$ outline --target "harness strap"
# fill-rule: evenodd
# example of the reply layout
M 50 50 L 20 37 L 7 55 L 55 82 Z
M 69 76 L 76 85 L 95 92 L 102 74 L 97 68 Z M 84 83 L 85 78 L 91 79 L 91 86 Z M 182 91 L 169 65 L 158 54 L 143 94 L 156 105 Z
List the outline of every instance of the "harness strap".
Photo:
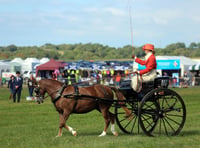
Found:
M 102 89 L 104 93 L 104 96 L 105 98 L 108 94 L 105 89 L 101 84 L 100 86 Z

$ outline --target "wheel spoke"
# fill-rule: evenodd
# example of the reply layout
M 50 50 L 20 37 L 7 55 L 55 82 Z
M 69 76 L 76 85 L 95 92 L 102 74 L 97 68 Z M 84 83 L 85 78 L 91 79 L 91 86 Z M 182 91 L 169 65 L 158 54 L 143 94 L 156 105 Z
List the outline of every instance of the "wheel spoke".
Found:
M 162 99 L 161 108 L 164 108 L 164 103 L 165 97 L 162 98 L 164 99 L 160 98 Z
M 167 121 L 164 117 L 164 119 L 172 130 L 173 130 L 174 133 L 175 131 L 175 130 L 168 121 L 168 119 Z
M 179 125 L 181 124 L 176 121 L 172 119 L 167 116 L 166 117 L 166 118 L 175 123 L 178 125 Z
M 137 117 L 135 117 L 134 120 L 133 125 L 131 129 L 131 133 L 133 133 L 133 130 L 135 126 L 135 124 L 137 120 L 136 121 Z
M 146 119 L 142 116 L 143 119 L 145 119 L 141 121 L 146 121 L 145 124 L 146 122 L 148 126 L 145 127 L 146 129 L 151 126 L 152 127 L 153 127 L 151 123 Z
M 153 102 L 151 105 L 143 104 L 147 107 L 143 109 L 149 109 L 147 108 L 154 109 L 152 106 L 155 104 Z
M 118 112 L 118 114 L 126 114 L 123 112 Z
M 160 119 L 162 120 L 165 131 L 166 135 L 168 135 L 167 129 L 165 124 L 164 119 Z
M 131 120 L 123 127 L 126 128 L 127 128 L 129 124 L 130 124 L 132 120 Z
M 161 133 L 161 119 L 158 121 L 160 122 L 159 127 L 159 136 Z
M 152 117 L 147 113 L 149 112 L 146 112 L 142 114 L 143 116 Z
M 166 115 L 168 116 L 181 117 L 182 119 L 183 115 L 170 114 L 167 113 Z
M 177 98 L 174 98 L 174 96 L 170 96 L 172 97 L 168 99 L 165 98 L 166 106 L 165 108 L 172 108 L 176 105 L 177 101 Z M 171 100 L 175 100 L 173 104 L 171 105 L 169 102 L 173 101 Z

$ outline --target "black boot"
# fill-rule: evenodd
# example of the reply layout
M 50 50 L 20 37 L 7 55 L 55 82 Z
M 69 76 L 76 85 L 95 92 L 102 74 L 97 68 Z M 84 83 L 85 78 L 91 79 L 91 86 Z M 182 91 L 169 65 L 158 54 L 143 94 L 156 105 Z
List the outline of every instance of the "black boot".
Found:
M 55 96 L 55 99 L 59 99 L 61 96 L 63 92 L 67 85 L 65 84 L 67 83 L 64 83 Z

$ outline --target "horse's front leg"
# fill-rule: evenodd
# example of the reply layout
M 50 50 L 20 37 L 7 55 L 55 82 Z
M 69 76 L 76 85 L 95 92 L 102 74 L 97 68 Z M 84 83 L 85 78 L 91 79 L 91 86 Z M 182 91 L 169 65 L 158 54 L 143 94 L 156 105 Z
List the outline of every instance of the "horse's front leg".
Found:
M 98 136 L 101 137 L 106 136 L 107 129 L 110 123 L 110 118 L 109 114 L 108 109 L 101 109 L 101 111 L 105 121 L 105 126 L 103 132 Z
M 109 112 L 111 120 L 111 132 L 112 132 L 114 136 L 118 136 L 118 134 L 115 129 L 115 115 L 113 113 Z
M 65 125 L 65 128 L 73 134 L 71 135 L 77 136 L 77 133 L 72 127 Z
M 60 119 L 59 128 L 58 135 L 55 137 L 59 137 L 62 136 L 62 128 L 66 126 L 65 125 L 66 120 L 64 119 L 64 115 L 60 113 L 59 114 L 59 121 Z
M 62 132 L 63 126 L 65 128 L 73 134 L 71 135 L 77 136 L 77 133 L 72 127 L 68 126 L 65 124 L 67 119 L 69 118 L 69 114 L 65 113 L 62 114 L 60 113 L 59 112 L 60 122 L 58 134 L 56 137 L 58 137 L 62 136 Z

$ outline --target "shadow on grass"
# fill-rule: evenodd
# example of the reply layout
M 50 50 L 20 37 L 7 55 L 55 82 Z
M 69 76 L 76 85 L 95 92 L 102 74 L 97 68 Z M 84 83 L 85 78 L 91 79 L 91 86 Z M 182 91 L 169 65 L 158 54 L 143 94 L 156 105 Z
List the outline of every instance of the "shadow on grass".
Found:
M 101 132 L 94 131 L 88 132 L 81 131 L 77 131 L 77 136 L 82 136 L 86 137 L 89 136 L 94 136 L 98 137 L 101 133 Z M 130 134 L 122 133 L 118 132 L 119 135 L 116 137 L 121 137 L 134 136 L 143 136 L 150 137 L 142 133 L 136 134 Z M 72 134 L 68 132 L 65 132 L 64 131 L 63 136 L 74 136 Z M 106 136 L 111 136 L 115 137 L 110 131 L 108 131 Z
M 200 135 L 200 131 L 198 130 L 192 130 L 188 131 L 184 131 L 179 134 L 181 136 L 189 136 Z

